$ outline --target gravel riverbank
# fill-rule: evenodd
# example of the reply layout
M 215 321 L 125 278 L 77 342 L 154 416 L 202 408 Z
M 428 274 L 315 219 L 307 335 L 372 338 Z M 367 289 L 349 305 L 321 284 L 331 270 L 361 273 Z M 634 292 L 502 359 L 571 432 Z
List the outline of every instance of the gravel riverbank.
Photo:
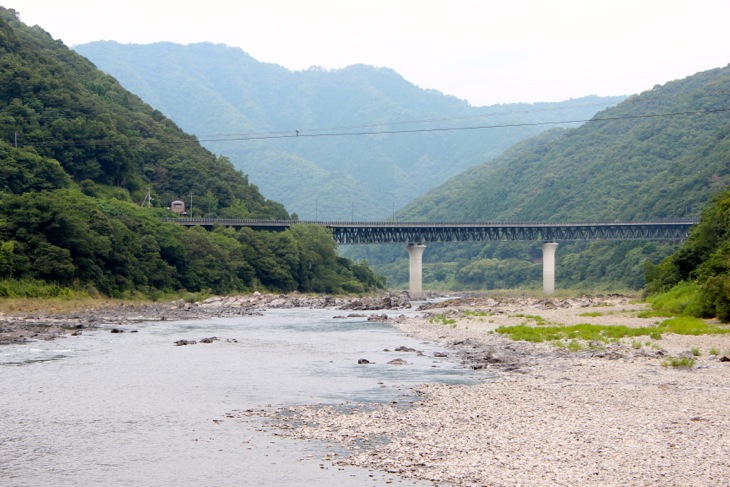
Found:
M 496 299 L 475 297 L 451 300 L 421 308 L 421 318 L 401 320 L 394 325 L 415 336 L 444 343 L 480 373 L 494 372 L 496 377 L 478 385 L 425 385 L 418 388 L 419 400 L 406 409 L 401 405 L 327 407 L 309 406 L 286 411 L 266 410 L 233 414 L 248 422 L 262 415 L 273 419 L 268 425 L 276 434 L 300 439 L 323 440 L 351 451 L 343 456 L 336 447 L 327 459 L 337 465 L 354 465 L 445 485 L 472 486 L 554 485 L 639 486 L 689 486 L 730 485 L 730 335 L 682 336 L 667 334 L 657 341 L 646 337 L 572 351 L 545 343 L 516 342 L 492 332 L 499 326 L 528 322 L 538 316 L 549 323 L 570 324 L 584 323 L 650 326 L 659 319 L 636 317 L 645 305 L 632 303 L 626 296 L 598 296 L 566 300 L 517 298 Z M 694 358 L 694 368 L 674 368 L 661 365 L 669 356 Z
M 479 385 L 424 385 L 417 388 L 417 399 L 409 406 L 390 404 L 372 406 L 349 404 L 337 407 L 306 406 L 285 410 L 271 409 L 233 412 L 228 417 L 260 423 L 276 435 L 306 440 L 322 440 L 333 446 L 325 461 L 340 466 L 358 466 L 406 478 L 429 480 L 436 485 L 477 486 L 549 485 L 642 486 L 689 486 L 730 485 L 730 335 L 681 336 L 664 333 L 660 340 L 646 337 L 574 347 L 516 341 L 494 332 L 500 325 L 580 324 L 651 326 L 661 319 L 636 316 L 646 307 L 625 296 L 588 296 L 570 299 L 498 298 L 483 295 L 428 303 L 417 310 L 417 317 L 392 319 L 393 324 L 414 337 L 442 343 L 448 354 L 458 354 L 465 366 L 486 377 Z M 70 314 L 0 314 L 0 344 L 55 338 L 102 326 L 132 331 L 136 323 L 144 321 L 198 319 L 255 314 L 270 308 L 328 308 L 336 315 L 347 315 L 337 310 L 352 310 L 375 319 L 389 319 L 377 309 L 409 309 L 410 303 L 404 295 L 393 294 L 365 299 L 255 293 L 249 296 L 212 298 L 199 303 L 115 304 Z M 666 367 L 662 364 L 670 357 L 695 359 L 693 368 Z M 393 356 L 408 362 L 409 350 L 395 351 Z

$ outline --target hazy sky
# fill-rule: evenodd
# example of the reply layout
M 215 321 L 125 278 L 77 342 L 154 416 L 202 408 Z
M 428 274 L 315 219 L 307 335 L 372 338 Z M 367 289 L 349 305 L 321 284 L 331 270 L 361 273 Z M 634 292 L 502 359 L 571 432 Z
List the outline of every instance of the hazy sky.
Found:
M 97 40 L 145 44 L 163 40 L 179 43 L 210 42 L 239 47 L 259 61 L 279 64 L 294 71 L 314 65 L 334 69 L 357 63 L 392 68 L 413 84 L 465 99 L 475 106 L 514 102 L 557 101 L 593 94 L 614 95 L 638 93 L 659 84 L 730 63 L 730 0 L 242 0 L 167 1 L 149 0 L 6 0 L 2 5 L 16 10 L 25 24 L 39 26 L 70 47 Z

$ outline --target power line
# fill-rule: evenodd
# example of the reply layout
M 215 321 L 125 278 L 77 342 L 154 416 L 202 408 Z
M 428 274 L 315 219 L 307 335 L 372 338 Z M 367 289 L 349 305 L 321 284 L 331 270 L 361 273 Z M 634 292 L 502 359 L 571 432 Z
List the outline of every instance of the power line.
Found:
M 214 142 L 239 141 L 310 137 L 327 137 L 398 134 L 436 132 L 442 132 L 476 130 L 552 125 L 562 125 L 595 122 L 652 118 L 685 115 L 695 115 L 728 112 L 730 108 L 722 109 L 687 111 L 637 115 L 630 115 L 611 117 L 596 117 L 589 119 L 537 122 L 528 122 L 492 125 L 483 125 L 459 127 L 445 127 L 391 130 L 346 132 L 341 131 L 335 132 L 308 133 L 302 130 L 297 130 L 293 133 L 245 134 L 233 137 L 199 138 L 200 142 Z
M 555 111 L 573 110 L 583 108 L 603 107 L 607 109 L 610 105 L 605 102 L 601 103 L 582 104 L 567 106 L 554 106 L 528 109 L 524 110 L 515 110 L 484 113 L 454 117 L 445 117 L 426 119 L 394 121 L 379 123 L 313 128 L 308 128 L 296 130 L 293 132 L 319 132 L 331 130 L 341 130 L 357 128 L 380 127 L 387 126 L 445 122 L 461 120 L 468 120 L 490 118 L 494 118 L 504 116 L 513 116 L 522 114 Z M 281 131 L 243 134 L 239 133 L 217 134 L 205 134 L 198 136 L 202 140 L 207 140 L 208 138 L 229 137 L 247 135 L 268 136 L 282 134 L 291 134 L 291 130 L 286 131 Z
M 349 128 L 374 127 L 387 125 L 381 124 L 333 128 L 329 133 L 325 131 L 309 133 L 305 130 L 296 130 L 289 132 L 255 133 L 246 134 L 214 135 L 207 137 L 193 138 L 199 142 L 225 142 L 301 138 L 385 135 L 465 131 L 552 125 L 566 125 L 582 123 L 586 123 L 679 116 L 703 115 L 729 112 L 730 108 L 668 112 L 649 114 L 627 115 L 608 117 L 595 117 L 588 119 L 565 120 L 538 122 L 528 122 L 482 125 L 384 130 L 354 131 L 345 131 Z M 41 141 L 37 142 L 25 141 L 25 145 L 40 147 L 81 147 L 94 145 L 103 146 L 119 145 L 120 140 L 98 139 L 92 140 L 54 141 Z M 182 139 L 177 139 L 173 141 L 147 140 L 148 144 L 179 144 Z M 191 138 L 187 133 L 184 138 Z

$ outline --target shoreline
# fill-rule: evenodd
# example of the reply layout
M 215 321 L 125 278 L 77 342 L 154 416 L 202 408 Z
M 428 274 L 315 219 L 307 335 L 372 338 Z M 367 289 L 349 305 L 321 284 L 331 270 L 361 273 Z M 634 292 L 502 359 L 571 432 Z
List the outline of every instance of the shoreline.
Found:
M 621 340 L 617 343 L 572 352 L 547 343 L 516 342 L 492 332 L 497 326 L 523 323 L 527 316 L 541 316 L 548 322 L 566 324 L 586 323 L 649 326 L 660 319 L 635 316 L 647 305 L 632 303 L 628 297 L 611 295 L 570 299 L 494 298 L 468 297 L 419 307 L 422 317 L 395 321 L 393 325 L 412 336 L 444 344 L 463 358 L 465 366 L 497 373 L 495 379 L 475 385 L 428 384 L 414 390 L 420 397 L 406 410 L 400 405 L 324 407 L 314 405 L 278 410 L 250 411 L 236 416 L 244 422 L 260 416 L 271 420 L 263 426 L 278 436 L 326 442 L 334 447 L 325 460 L 339 466 L 355 466 L 446 485 L 581 485 L 620 486 L 673 485 L 693 486 L 730 484 L 730 361 L 730 335 L 683 336 L 666 334 L 660 339 Z M 665 358 L 689 355 L 697 361 L 692 369 L 661 366 Z M 437 315 L 449 316 L 455 323 L 428 319 Z
M 477 374 L 489 374 L 490 380 L 473 385 L 426 384 L 413 389 L 416 394 L 412 404 L 348 404 L 331 407 L 308 405 L 293 408 L 237 411 L 225 416 L 238 421 L 256 421 L 264 430 L 281 437 L 324 442 L 331 450 L 322 460 L 338 467 L 355 466 L 403 478 L 429 481 L 435 485 L 475 486 L 480 485 L 637 485 L 730 485 L 730 335 L 679 336 L 665 333 L 659 341 L 645 337 L 572 351 L 552 344 L 514 341 L 493 331 L 499 326 L 535 322 L 537 316 L 546 323 L 570 325 L 580 323 L 649 326 L 662 319 L 636 317 L 648 305 L 632 302 L 628 295 L 603 295 L 562 298 L 502 297 L 475 294 L 460 298 L 441 297 L 413 310 L 406 295 L 393 293 L 373 298 L 350 298 L 314 295 L 279 295 L 255 293 L 247 296 L 215 297 L 196 303 L 183 302 L 111 305 L 65 314 L 43 313 L 0 313 L 0 344 L 26 342 L 82 333 L 86 328 L 113 327 L 129 331 L 138 322 L 199 319 L 261 314 L 267 309 L 296 307 L 354 311 L 371 320 L 386 320 L 408 335 L 441 344 Z M 692 369 L 661 366 L 663 359 L 690 355 L 696 362 Z M 413 317 L 378 315 L 381 309 L 408 310 Z
M 319 309 L 330 308 L 338 310 L 365 311 L 384 309 L 409 309 L 411 304 L 405 293 L 388 292 L 374 297 L 349 297 L 292 293 L 288 294 L 254 293 L 248 295 L 216 296 L 194 303 L 181 300 L 157 303 L 116 302 L 112 300 L 100 301 L 98 306 L 64 313 L 35 311 L 31 312 L 0 312 L 0 345 L 25 343 L 37 340 L 52 340 L 59 337 L 81 335 L 85 329 L 92 329 L 105 325 L 111 325 L 123 331 L 124 327 L 142 322 L 175 321 L 255 315 L 260 314 L 267 309 L 286 308 L 310 308 Z

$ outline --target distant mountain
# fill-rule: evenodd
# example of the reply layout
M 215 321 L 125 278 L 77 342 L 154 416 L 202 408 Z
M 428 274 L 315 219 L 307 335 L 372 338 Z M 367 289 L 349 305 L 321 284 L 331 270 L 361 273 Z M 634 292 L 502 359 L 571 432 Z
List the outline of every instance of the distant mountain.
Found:
M 598 111 L 621 101 L 624 97 L 588 97 L 557 103 L 515 104 L 476 108 L 454 97 L 415 86 L 390 69 L 359 65 L 331 71 L 317 68 L 294 72 L 277 65 L 259 62 L 238 48 L 204 43 L 184 46 L 175 44 L 125 45 L 113 42 L 96 42 L 77 46 L 75 50 L 118 79 L 124 86 L 177 122 L 184 129 L 197 135 L 201 143 L 213 152 L 229 157 L 265 194 L 280 201 L 303 219 L 380 219 L 392 216 L 393 211 L 466 169 L 492 160 L 513 144 L 564 122 L 586 120 Z
M 553 221 L 574 222 L 597 221 L 638 221 L 697 217 L 713 195 L 726 190 L 730 184 L 730 66 L 699 73 L 685 79 L 674 81 L 629 98 L 616 106 L 597 113 L 591 121 L 573 129 L 553 129 L 517 144 L 492 162 L 469 169 L 407 205 L 396 217 L 408 221 Z M 431 245 L 423 259 L 433 263 L 431 278 L 450 282 L 453 287 L 484 286 L 515 286 L 538 281 L 540 251 L 537 244 L 491 244 Z M 642 287 L 645 262 L 656 262 L 673 251 L 674 246 L 655 243 L 563 243 L 558 251 L 558 285 Z M 403 249 L 393 249 L 388 253 L 367 248 L 354 253 L 382 266 L 376 268 L 390 277 L 392 283 L 404 281 L 405 258 L 393 265 L 393 257 L 403 255 Z

